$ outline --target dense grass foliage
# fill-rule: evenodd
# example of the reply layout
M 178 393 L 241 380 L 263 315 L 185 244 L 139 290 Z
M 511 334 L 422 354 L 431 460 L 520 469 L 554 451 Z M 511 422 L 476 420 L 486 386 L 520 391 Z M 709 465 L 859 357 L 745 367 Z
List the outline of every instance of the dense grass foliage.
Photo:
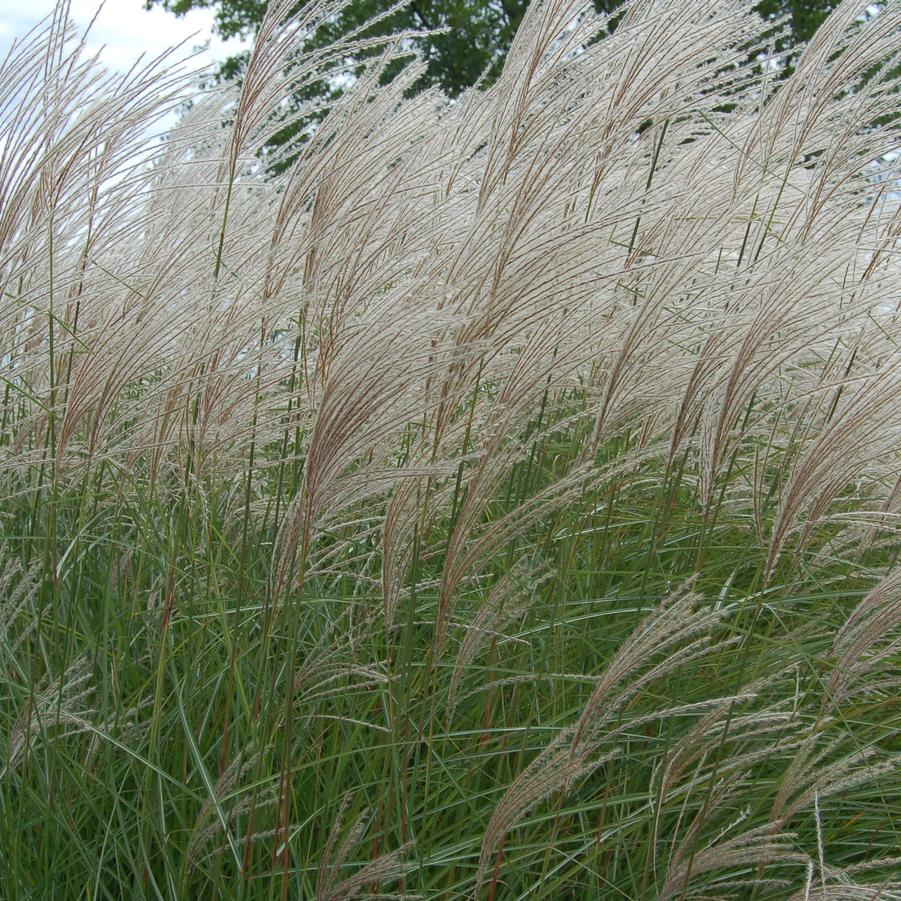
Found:
M 899 899 L 901 580 L 901 369 L 898 66 L 901 7 L 867 18 L 863 3 L 843 3 L 816 35 L 788 78 L 767 53 L 775 37 L 742 1 L 637 0 L 611 37 L 585 3 L 563 0 L 531 4 L 498 82 L 450 103 L 434 92 L 407 97 L 419 63 L 386 85 L 379 76 L 405 45 L 400 37 L 285 162 L 260 153 L 297 92 L 327 63 L 353 57 L 353 35 L 315 59 L 293 53 L 297 39 L 341 4 L 272 2 L 242 85 L 196 95 L 193 75 L 164 58 L 121 77 L 102 72 L 59 12 L 0 66 L 0 539 L 0 897 L 186 898 L 798 899 Z M 148 151 L 147 129 L 190 96 L 192 102 L 166 142 Z

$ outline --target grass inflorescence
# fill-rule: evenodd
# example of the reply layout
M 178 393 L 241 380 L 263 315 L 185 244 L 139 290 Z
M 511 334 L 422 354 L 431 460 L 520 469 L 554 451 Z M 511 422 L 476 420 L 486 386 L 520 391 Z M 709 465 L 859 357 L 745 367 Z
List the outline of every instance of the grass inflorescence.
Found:
M 900 899 L 901 663 L 901 367 L 899 303 L 899 7 L 843 3 L 786 73 L 770 52 L 777 28 L 737 0 L 635 0 L 612 30 L 581 1 L 531 3 L 498 82 L 450 102 L 434 91 L 412 94 L 421 62 L 384 75 L 409 42 L 393 37 L 302 144 L 275 151 L 270 141 L 302 87 L 379 42 L 363 31 L 310 58 L 295 52 L 298 37 L 337 12 L 340 0 L 272 1 L 241 84 L 195 90 L 196 75 L 168 56 L 114 76 L 89 57 L 62 8 L 0 64 L 0 897 L 196 898 L 781 899 Z M 148 146 L 147 130 L 182 108 L 165 142 Z

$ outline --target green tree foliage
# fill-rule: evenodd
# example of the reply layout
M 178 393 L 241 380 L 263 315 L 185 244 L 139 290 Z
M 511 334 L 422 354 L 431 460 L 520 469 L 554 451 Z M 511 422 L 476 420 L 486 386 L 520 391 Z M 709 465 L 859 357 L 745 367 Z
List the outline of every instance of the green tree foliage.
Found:
M 406 6 L 381 20 L 377 28 L 383 33 L 400 31 L 421 32 L 420 49 L 428 65 L 422 86 L 437 85 L 451 97 L 475 83 L 483 73 L 487 84 L 497 77 L 529 0 L 412 0 Z M 217 32 L 224 38 L 252 36 L 262 20 L 268 0 L 147 0 L 147 6 L 158 5 L 179 16 L 195 8 L 214 9 Z M 761 0 L 757 7 L 760 13 L 769 18 L 788 16 L 794 41 L 807 41 L 840 0 Z M 359 27 L 394 6 L 394 0 L 357 0 L 309 40 L 311 48 L 328 44 L 338 35 Z M 242 57 L 234 57 L 226 62 L 222 73 L 228 76 L 240 73 Z M 600 12 L 613 12 L 623 0 L 596 0 L 595 4 Z M 446 29 L 440 34 L 430 33 L 439 29 Z M 320 89 L 324 92 L 329 89 L 323 84 Z

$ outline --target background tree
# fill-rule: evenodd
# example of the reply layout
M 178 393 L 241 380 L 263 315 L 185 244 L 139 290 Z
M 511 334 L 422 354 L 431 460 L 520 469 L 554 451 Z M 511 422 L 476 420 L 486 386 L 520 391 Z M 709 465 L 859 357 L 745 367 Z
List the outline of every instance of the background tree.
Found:
M 380 22 L 378 28 L 382 34 L 397 31 L 423 32 L 419 47 L 428 66 L 421 87 L 436 85 L 452 98 L 476 82 L 483 73 L 487 84 L 497 78 L 512 40 L 530 0 L 412 0 L 406 6 Z M 223 39 L 253 36 L 265 12 L 268 0 L 146 0 L 148 8 L 156 4 L 179 16 L 195 8 L 209 8 L 215 11 L 215 29 Z M 793 42 L 807 41 L 840 0 L 761 0 L 756 9 L 767 18 L 788 17 Z M 394 0 L 357 0 L 348 6 L 329 25 L 310 37 L 309 48 L 327 45 L 338 35 L 360 27 L 377 15 L 391 8 Z M 222 69 L 225 76 L 239 75 L 244 57 L 238 56 L 227 60 Z M 610 13 L 621 5 L 622 0 L 594 0 L 597 10 Z M 324 82 L 318 87 L 323 93 L 335 89 Z M 447 29 L 443 34 L 430 34 L 437 29 Z

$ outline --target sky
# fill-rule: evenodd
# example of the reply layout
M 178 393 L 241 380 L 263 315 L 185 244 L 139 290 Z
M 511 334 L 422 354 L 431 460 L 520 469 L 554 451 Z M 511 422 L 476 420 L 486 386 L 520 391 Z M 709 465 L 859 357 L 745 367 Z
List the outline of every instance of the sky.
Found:
M 213 13 L 208 10 L 192 10 L 186 17 L 178 18 L 156 6 L 149 11 L 144 9 L 144 0 L 106 0 L 91 33 L 89 49 L 93 51 L 103 46 L 102 59 L 110 69 L 126 71 L 143 52 L 150 59 L 183 39 L 190 38 L 185 50 L 210 41 L 209 49 L 198 59 L 198 63 L 220 61 L 245 46 L 238 40 L 223 42 L 212 34 Z M 55 8 L 55 0 L 0 0 L 0 59 L 5 56 L 14 38 L 22 36 Z M 79 29 L 85 28 L 100 5 L 100 0 L 71 0 L 72 18 Z

